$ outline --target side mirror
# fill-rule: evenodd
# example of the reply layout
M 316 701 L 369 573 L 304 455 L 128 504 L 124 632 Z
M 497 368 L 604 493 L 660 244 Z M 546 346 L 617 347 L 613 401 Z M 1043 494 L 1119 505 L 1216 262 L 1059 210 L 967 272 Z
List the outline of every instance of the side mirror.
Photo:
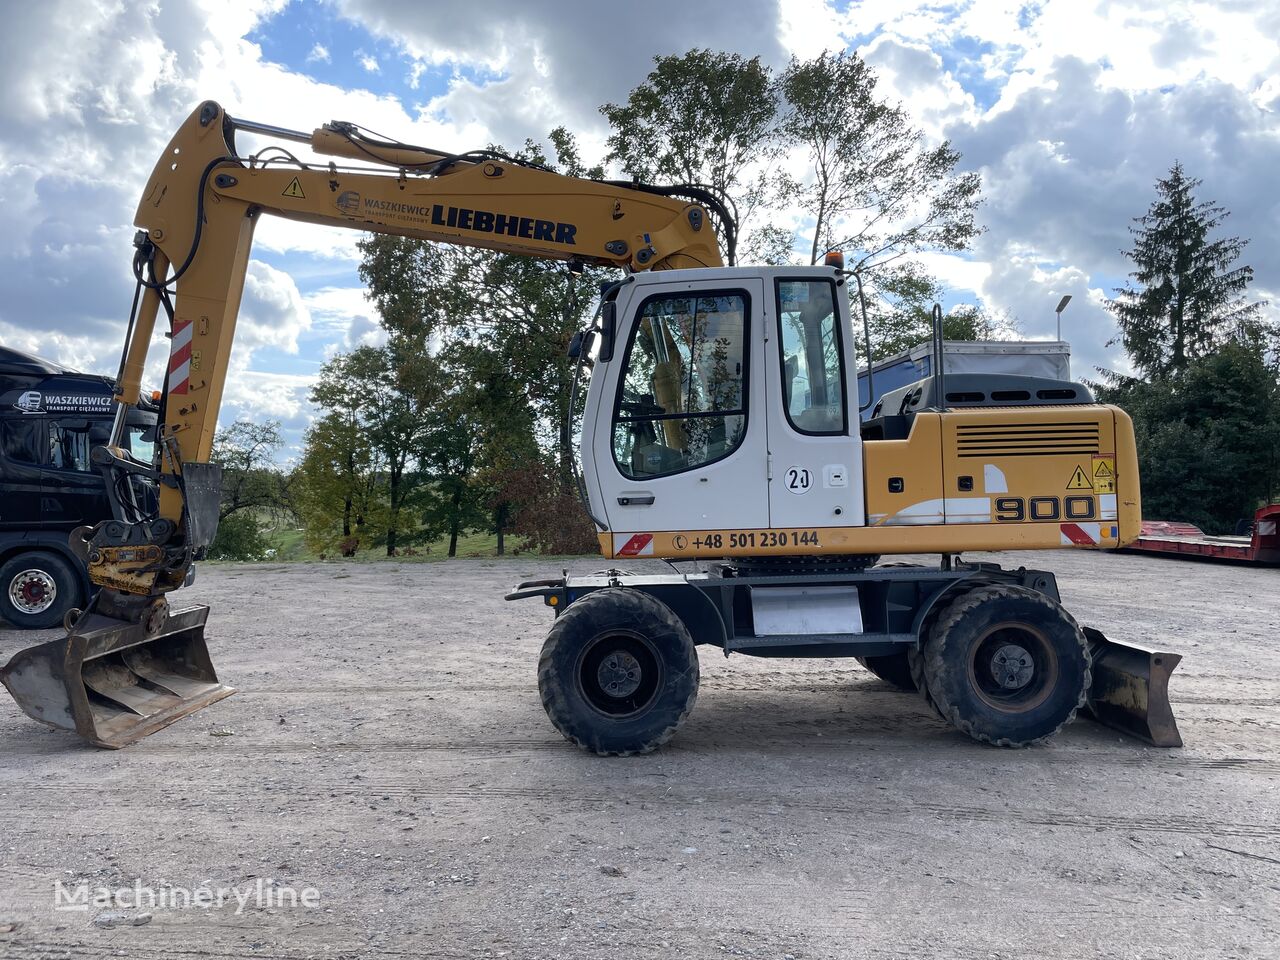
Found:
M 598 356 L 599 361 L 606 362 L 612 359 L 616 334 L 617 314 L 617 306 L 616 301 L 608 301 L 602 305 L 600 345 Z

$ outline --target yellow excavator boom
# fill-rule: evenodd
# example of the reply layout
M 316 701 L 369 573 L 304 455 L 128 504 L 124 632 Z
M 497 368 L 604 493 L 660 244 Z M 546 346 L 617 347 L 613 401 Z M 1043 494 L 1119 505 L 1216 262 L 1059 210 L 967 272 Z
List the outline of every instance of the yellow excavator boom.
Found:
M 103 472 L 116 519 L 73 532 L 72 547 L 84 560 L 99 592 L 88 610 L 68 617 L 68 637 L 18 653 L 0 675 L 27 714 L 107 747 L 120 747 L 233 692 L 217 680 L 203 640 L 204 607 L 170 614 L 165 594 L 185 584 L 216 533 L 221 471 L 210 461 L 255 226 L 263 213 L 311 223 L 463 245 L 574 263 L 613 266 L 632 271 L 723 265 L 713 214 L 732 251 L 733 221 L 720 197 L 698 186 L 667 188 L 562 175 L 543 166 L 487 150 L 455 154 L 377 139 L 350 123 L 331 123 L 310 133 L 233 119 L 211 100 L 198 106 L 168 142 L 142 193 L 134 222 L 140 229 L 133 268 L 143 292 L 127 340 L 117 387 L 117 420 L 111 443 L 94 451 L 94 464 Z M 143 372 L 162 308 L 170 341 L 156 464 L 139 463 L 120 444 L 127 410 L 139 401 Z M 315 154 L 345 161 L 302 162 L 279 145 L 246 157 L 235 148 L 238 132 L 307 144 Z M 131 482 L 135 476 L 158 491 L 158 504 L 150 511 Z

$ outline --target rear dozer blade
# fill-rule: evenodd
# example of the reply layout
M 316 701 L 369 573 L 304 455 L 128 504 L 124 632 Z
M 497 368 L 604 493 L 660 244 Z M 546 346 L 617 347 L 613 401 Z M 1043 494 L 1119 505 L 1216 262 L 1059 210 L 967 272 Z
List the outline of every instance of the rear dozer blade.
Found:
M 22 710 L 30 717 L 57 729 L 71 730 L 98 747 L 118 749 L 146 736 L 235 692 L 218 681 L 203 637 L 209 607 L 201 605 L 171 613 L 163 627 L 149 635 L 144 623 L 130 623 L 90 611 L 81 617 L 66 637 L 19 651 L 0 672 L 0 678 Z
M 1168 694 L 1169 677 L 1181 659 L 1181 655 L 1110 640 L 1097 630 L 1083 627 L 1092 653 L 1092 684 L 1088 704 L 1095 720 L 1159 747 L 1181 747 L 1183 743 L 1174 718 Z

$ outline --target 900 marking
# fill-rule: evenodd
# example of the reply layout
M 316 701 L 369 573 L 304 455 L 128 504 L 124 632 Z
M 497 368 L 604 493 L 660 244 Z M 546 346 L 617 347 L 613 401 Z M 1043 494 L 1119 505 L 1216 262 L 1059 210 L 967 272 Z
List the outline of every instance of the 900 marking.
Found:
M 1074 521 L 1096 519 L 1096 500 L 1090 496 L 1070 496 L 1065 498 L 1051 497 L 1035 497 L 1028 499 L 1013 497 L 997 498 L 994 503 L 997 522 L 1022 522 L 1028 520 L 1035 522 L 1052 522 L 1064 519 Z

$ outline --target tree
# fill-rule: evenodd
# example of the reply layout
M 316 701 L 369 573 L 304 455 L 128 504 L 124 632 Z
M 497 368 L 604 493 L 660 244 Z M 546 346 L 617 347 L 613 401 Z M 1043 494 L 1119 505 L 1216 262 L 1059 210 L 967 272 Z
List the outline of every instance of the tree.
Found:
M 444 394 L 439 366 L 430 354 L 413 350 L 411 339 L 393 335 L 385 347 L 361 346 L 346 356 L 344 373 L 361 385 L 360 418 L 370 444 L 378 451 L 381 468 L 385 473 L 383 487 L 386 503 L 382 516 L 385 548 L 388 556 L 394 556 L 401 540 L 403 515 L 410 496 L 420 477 L 409 469 L 429 429 L 429 413 L 441 404 Z M 410 521 L 410 528 L 416 531 L 417 521 Z
M 215 538 L 208 550 L 207 558 L 211 560 L 256 561 L 267 559 L 271 549 L 257 517 L 247 511 L 231 515 L 220 521 Z
M 793 58 L 780 80 L 784 115 L 780 126 L 787 142 L 805 148 L 812 173 L 810 181 L 798 187 L 798 197 L 815 221 L 809 251 L 811 264 L 827 249 L 838 247 L 857 251 L 852 267 L 866 271 L 922 249 L 964 250 L 979 232 L 975 214 L 979 202 L 980 178 L 977 173 L 955 174 L 960 155 L 946 142 L 929 146 L 922 131 L 912 126 L 905 110 L 876 97 L 876 75 L 856 53 L 843 51 L 834 54 L 826 52 L 807 62 Z
M 1190 360 L 1177 377 L 1146 382 L 1135 377 L 1117 378 L 1099 388 L 1100 399 L 1122 406 L 1133 418 L 1137 437 L 1144 515 L 1151 518 L 1190 521 L 1211 533 L 1230 533 L 1238 519 L 1250 516 L 1259 503 L 1280 495 L 1280 384 L 1257 346 L 1230 342 L 1205 356 Z
M 483 498 L 473 478 L 482 454 L 484 424 L 482 411 L 477 404 L 478 387 L 457 375 L 467 368 L 467 360 L 485 348 L 459 342 L 450 349 L 451 356 L 445 362 L 455 384 L 436 409 L 424 437 L 420 452 L 423 468 L 431 478 L 432 495 L 426 499 L 422 509 L 423 527 L 432 538 L 448 534 L 447 556 L 455 557 L 461 532 L 483 524 L 485 519 Z
M 240 511 L 263 511 L 280 507 L 283 501 L 282 476 L 273 459 L 284 444 L 278 420 L 259 424 L 246 420 L 238 420 L 226 428 L 219 430 L 215 435 L 210 461 L 222 467 L 222 485 L 219 517 L 221 521 Z
M 211 559 L 256 560 L 265 558 L 269 547 L 261 526 L 261 517 L 268 512 L 289 512 L 284 475 L 275 464 L 274 457 L 283 445 L 279 423 L 272 421 L 259 424 L 239 419 L 228 427 L 216 432 L 210 460 L 223 468 L 218 530 L 208 554 Z
M 1248 241 L 1237 237 L 1210 239 L 1210 235 L 1227 219 L 1228 211 L 1210 201 L 1197 201 L 1193 192 L 1202 182 L 1186 175 L 1180 163 L 1175 162 L 1167 177 L 1156 180 L 1156 196 L 1147 213 L 1135 219 L 1130 229 L 1134 246 L 1124 253 L 1136 267 L 1129 275 L 1136 284 L 1122 286 L 1108 305 L 1121 330 L 1119 338 L 1136 370 L 1148 378 L 1161 379 L 1183 373 L 1191 363 L 1230 341 L 1257 343 L 1276 333 L 1260 319 L 1262 303 L 1247 301 L 1244 291 L 1253 278 L 1251 266 L 1234 266 Z
M 339 548 L 349 552 L 371 541 L 369 520 L 376 520 L 378 483 L 382 467 L 380 453 L 366 429 L 362 414 L 365 393 L 358 379 L 350 374 L 347 358 L 339 355 L 325 364 L 309 399 L 325 412 L 306 433 L 302 460 L 298 468 L 299 508 L 309 546 L 318 552 Z
M 916 263 L 909 261 L 881 270 L 867 296 L 868 318 L 871 340 L 871 362 L 876 362 L 931 340 L 933 327 L 932 306 L 943 299 L 943 288 Z M 995 318 L 979 307 L 962 304 L 952 308 L 943 316 L 943 336 L 945 340 L 968 341 L 1014 336 L 1017 332 L 1016 322 L 1007 318 Z M 854 310 L 858 310 L 855 291 L 853 298 Z
M 573 335 L 583 327 L 605 271 L 595 267 L 571 274 L 563 265 L 527 256 L 373 235 L 361 241 L 362 261 L 360 269 L 385 328 L 395 337 L 405 337 L 420 354 L 446 351 L 453 343 L 482 343 L 502 359 L 505 379 L 519 391 L 536 418 L 535 428 L 539 442 L 553 447 L 563 484 L 571 484 L 572 439 L 566 425 L 571 367 L 564 358 Z M 548 136 L 556 155 L 550 161 L 536 143 L 527 142 L 518 157 L 575 176 L 600 176 L 602 169 L 584 165 L 573 137 L 561 127 Z
M 779 152 L 776 134 L 777 94 L 769 70 L 758 57 L 747 59 L 739 55 L 695 49 L 679 56 L 657 56 L 645 82 L 632 89 L 625 104 L 608 103 L 599 108 L 613 129 L 606 162 L 617 163 L 628 176 L 647 181 L 669 184 L 705 184 L 734 198 L 743 223 L 767 196 L 768 164 Z

